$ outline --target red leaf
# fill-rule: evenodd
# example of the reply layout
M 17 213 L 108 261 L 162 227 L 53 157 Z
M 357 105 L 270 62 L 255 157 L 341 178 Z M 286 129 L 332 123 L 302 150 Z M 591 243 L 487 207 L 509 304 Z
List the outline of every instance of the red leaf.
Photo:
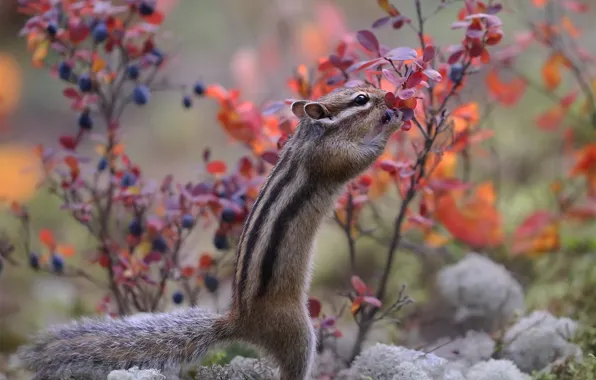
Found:
M 464 190 L 470 188 L 471 186 L 470 184 L 462 181 L 462 180 L 455 178 L 443 178 L 441 179 L 434 179 L 430 181 L 429 186 L 432 190 L 438 191 L 436 190 L 443 191 Z
M 360 277 L 356 276 L 352 276 L 351 281 L 353 287 L 356 291 L 358 294 L 362 295 L 366 293 L 368 289 L 368 288 L 364 282 L 362 281 Z
M 151 15 L 142 17 L 143 21 L 154 25 L 159 25 L 163 22 L 165 17 L 163 13 L 157 10 L 155 10 Z
M 394 108 L 397 100 L 395 96 L 392 92 L 387 92 L 384 99 L 385 101 L 386 106 L 389 108 Z
M 554 218 L 551 212 L 545 211 L 536 211 L 525 219 L 515 232 L 515 236 L 518 238 L 530 237 L 541 231 L 544 228 L 550 223 L 552 222 Z
M 274 151 L 268 150 L 269 151 L 265 151 L 261 156 L 262 159 L 267 162 L 273 165 L 275 165 L 279 159 L 279 155 L 278 153 Z
M 77 147 L 77 142 L 75 138 L 71 136 L 61 136 L 59 139 L 60 144 L 66 149 L 69 150 L 73 150 Z
M 208 253 L 203 253 L 200 255 L 199 262 L 199 269 L 208 269 L 213 265 L 214 261 L 212 255 Z
M 460 49 L 454 52 L 449 56 L 448 61 L 449 64 L 453 64 L 458 62 L 460 60 L 464 53 L 464 51 L 461 47 Z
M 39 234 L 39 238 L 41 243 L 48 248 L 48 249 L 53 250 L 56 244 L 54 236 L 52 232 L 48 229 L 42 229 Z
M 72 88 L 66 88 L 65 90 L 64 88 L 63 95 L 66 97 L 70 99 L 78 100 L 82 97 L 81 96 L 76 89 Z
M 222 161 L 212 161 L 207 164 L 207 172 L 211 174 L 221 174 L 225 173 L 227 169 L 227 165 Z
M 428 62 L 432 60 L 434 58 L 435 52 L 435 48 L 432 46 L 426 46 L 423 52 L 423 58 L 422 58 L 424 62 Z
M 416 59 L 417 55 L 417 53 L 414 49 L 407 47 L 399 47 L 389 51 L 385 56 L 387 58 L 391 60 L 400 61 L 411 60 Z
M 405 85 L 406 88 L 411 88 L 415 87 L 422 82 L 423 78 L 423 73 L 421 72 L 416 72 L 412 74 L 408 77 L 408 78 Z
M 371 31 L 367 30 L 361 30 L 357 32 L 356 37 L 362 46 L 367 50 L 374 53 L 378 53 L 380 49 L 379 43 L 375 35 Z
M 312 297 L 308 299 L 308 308 L 309 314 L 311 318 L 315 318 L 319 317 L 322 307 L 321 302 L 317 299 Z

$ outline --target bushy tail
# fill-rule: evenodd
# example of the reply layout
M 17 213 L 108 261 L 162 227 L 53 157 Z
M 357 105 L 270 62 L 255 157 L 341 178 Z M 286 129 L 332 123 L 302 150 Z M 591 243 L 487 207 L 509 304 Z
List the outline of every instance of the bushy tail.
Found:
M 122 319 L 109 319 L 85 318 L 67 325 L 54 327 L 36 337 L 33 343 L 20 349 L 19 355 L 26 369 L 36 373 L 36 378 L 45 380 L 62 379 L 73 379 L 105 380 L 110 371 L 118 369 L 127 369 L 132 367 L 165 369 L 174 368 L 183 363 L 199 359 L 212 344 L 230 339 L 233 335 L 224 316 L 210 313 L 202 309 L 194 308 L 169 313 L 133 315 Z

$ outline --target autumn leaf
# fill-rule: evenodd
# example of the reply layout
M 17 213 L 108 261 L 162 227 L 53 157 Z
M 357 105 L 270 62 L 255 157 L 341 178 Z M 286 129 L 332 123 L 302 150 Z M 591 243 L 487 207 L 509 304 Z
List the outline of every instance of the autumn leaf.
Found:
M 486 76 L 486 83 L 490 96 L 500 103 L 502 105 L 506 107 L 510 107 L 518 103 L 525 91 L 527 84 L 523 78 L 517 77 L 507 82 L 502 81 L 499 75 L 498 68 L 494 67 Z
M 512 252 L 513 255 L 526 254 L 533 257 L 537 255 L 553 251 L 559 248 L 560 241 L 559 238 L 559 222 L 551 212 L 539 210 L 535 212 L 527 217 L 514 232 Z
M 35 193 L 38 184 L 42 177 L 42 169 L 35 151 L 26 147 L 9 145 L 0 145 L 0 178 L 2 178 L 2 185 L 0 185 L 0 202 L 23 202 L 30 199 Z
M 65 257 L 70 257 L 74 255 L 75 254 L 75 250 L 74 246 L 70 245 L 59 245 L 56 247 L 56 251 Z
M 318 318 L 321 312 L 322 308 L 321 302 L 317 299 L 311 296 L 308 300 L 307 309 L 308 307 L 309 314 L 311 318 Z
M 207 165 L 206 169 L 208 173 L 213 174 L 224 174 L 227 170 L 227 165 L 222 161 L 212 161 L 207 164 Z
M 209 253 L 203 253 L 200 255 L 199 262 L 199 266 L 198 264 L 199 269 L 204 270 L 209 269 L 214 264 L 214 260 L 211 254 Z
M 16 108 L 20 100 L 22 85 L 22 71 L 19 64 L 13 56 L 0 53 L 0 117 L 12 113 Z
M 567 58 L 562 53 L 558 52 L 553 52 L 543 65 L 542 70 L 542 74 L 543 80 L 545 84 L 546 89 L 550 91 L 555 90 L 559 86 L 561 82 L 562 76 L 561 70 L 563 65 L 568 67 L 571 64 Z
M 47 229 L 42 229 L 39 234 L 39 239 L 41 243 L 49 249 L 53 251 L 55 249 L 56 243 L 54 236 L 51 230 Z

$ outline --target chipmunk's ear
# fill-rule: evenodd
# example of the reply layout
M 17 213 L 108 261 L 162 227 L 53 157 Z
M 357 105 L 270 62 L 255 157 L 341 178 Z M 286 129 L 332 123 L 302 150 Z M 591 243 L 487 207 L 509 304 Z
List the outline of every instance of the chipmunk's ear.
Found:
M 299 100 L 292 103 L 291 108 L 292 112 L 296 117 L 301 118 L 305 116 L 305 109 L 304 111 L 305 106 L 308 102 L 304 100 Z
M 326 117 L 329 116 L 329 112 L 327 108 L 322 104 L 317 102 L 310 102 L 304 105 L 304 112 L 310 117 L 313 119 L 318 120 Z

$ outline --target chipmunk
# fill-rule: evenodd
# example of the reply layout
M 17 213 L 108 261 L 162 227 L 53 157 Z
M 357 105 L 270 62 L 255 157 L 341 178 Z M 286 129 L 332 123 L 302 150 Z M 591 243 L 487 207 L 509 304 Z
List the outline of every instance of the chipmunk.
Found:
M 210 313 L 198 307 L 170 312 L 110 319 L 85 318 L 67 325 L 50 328 L 19 352 L 26 368 L 36 373 L 35 379 L 46 380 L 67 378 L 104 380 L 111 370 L 132 368 L 178 369 L 181 364 L 196 361 L 214 344 L 243 341 L 260 348 L 277 362 L 281 380 L 303 380 L 309 378 L 315 353 L 316 338 L 307 307 L 307 293 L 310 288 L 313 241 L 323 219 L 329 215 L 345 184 L 371 166 L 384 150 L 389 137 L 402 126 L 402 112 L 386 107 L 383 90 L 366 85 L 349 88 L 341 88 L 315 101 L 296 100 L 291 106 L 292 113 L 300 119 L 296 130 L 281 151 L 279 159 L 264 183 L 246 220 L 237 248 L 232 303 L 224 315 Z

